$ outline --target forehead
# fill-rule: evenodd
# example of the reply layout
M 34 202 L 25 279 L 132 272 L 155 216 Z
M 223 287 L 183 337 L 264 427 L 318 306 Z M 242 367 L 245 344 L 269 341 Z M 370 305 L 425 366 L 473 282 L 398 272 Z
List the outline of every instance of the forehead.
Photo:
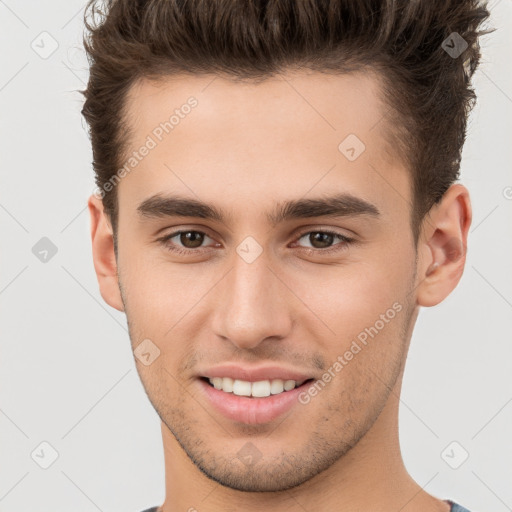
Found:
M 211 74 L 199 75 L 181 74 L 163 77 L 157 81 L 142 79 L 133 84 L 127 96 L 125 113 L 131 128 L 149 130 L 153 124 L 167 118 L 191 97 L 196 98 L 201 107 L 194 110 L 194 120 L 208 128 L 213 121 L 220 127 L 234 121 L 238 126 L 249 125 L 253 131 L 259 128 L 264 131 L 271 129 L 276 134 L 278 128 L 287 126 L 296 119 L 306 122 L 295 126 L 295 131 L 300 130 L 304 133 L 325 129 L 336 133 L 337 138 L 348 130 L 362 134 L 369 129 L 373 130 L 383 120 L 387 107 L 381 100 L 380 76 L 373 71 L 345 74 L 327 74 L 308 70 L 283 72 L 271 77 L 258 80 L 228 78 Z M 378 128 L 374 134 L 381 133 Z M 150 123 L 144 127 L 144 121 Z
M 305 195 L 310 188 L 319 193 L 329 191 L 343 183 L 346 192 L 361 195 L 361 184 L 376 203 L 382 202 L 391 189 L 385 182 L 401 181 L 392 185 L 408 197 L 408 176 L 398 159 L 394 159 L 387 142 L 386 131 L 390 128 L 385 117 L 386 105 L 382 103 L 379 76 L 373 73 L 358 73 L 343 75 L 331 75 L 310 71 L 283 73 L 261 81 L 227 79 L 217 75 L 175 75 L 157 81 L 141 80 L 134 85 L 127 96 L 125 115 L 129 136 L 126 158 L 150 139 L 153 147 L 124 182 L 136 182 L 137 186 L 132 188 L 132 200 L 141 199 L 162 188 L 205 197 L 236 187 L 243 199 L 265 198 L 270 187 L 283 197 L 288 193 L 296 197 Z

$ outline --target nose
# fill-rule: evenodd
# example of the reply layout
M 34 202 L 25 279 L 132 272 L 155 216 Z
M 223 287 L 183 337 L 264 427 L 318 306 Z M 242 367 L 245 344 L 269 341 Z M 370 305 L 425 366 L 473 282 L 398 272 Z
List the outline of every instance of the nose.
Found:
M 254 349 L 262 342 L 270 337 L 281 339 L 287 336 L 292 328 L 293 314 L 290 304 L 290 293 L 276 270 L 273 269 L 264 251 L 257 259 L 249 263 L 235 253 L 233 267 L 222 281 L 222 286 L 218 288 L 219 298 L 214 316 L 213 327 L 215 334 L 232 342 L 235 346 L 245 349 Z

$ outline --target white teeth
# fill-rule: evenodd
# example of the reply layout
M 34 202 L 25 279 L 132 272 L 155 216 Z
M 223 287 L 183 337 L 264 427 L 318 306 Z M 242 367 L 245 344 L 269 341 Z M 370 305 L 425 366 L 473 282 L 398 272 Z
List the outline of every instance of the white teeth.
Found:
M 214 379 L 210 379 L 210 381 L 216 389 L 222 389 L 223 385 L 223 378 L 217 377 L 212 378 Z
M 284 384 L 282 380 L 273 380 L 271 383 L 270 390 L 271 394 L 278 394 L 283 392 L 284 390 Z
M 251 383 L 246 381 L 236 380 L 235 380 L 233 384 L 233 394 L 240 396 L 250 396 L 251 394 Z
M 265 397 L 272 395 L 279 394 L 285 391 L 289 391 L 303 384 L 304 380 L 300 381 L 288 380 L 284 381 L 280 379 L 267 380 L 252 382 L 226 377 L 209 378 L 209 382 L 217 389 L 240 396 Z
M 252 396 L 257 397 L 265 397 L 270 396 L 271 392 L 271 385 L 270 381 L 266 380 L 264 381 L 260 381 L 252 383 Z
M 295 381 L 293 380 L 288 380 L 284 382 L 284 390 L 286 391 L 290 391 L 288 390 L 294 389 L 295 385 Z
M 234 381 L 232 378 L 226 377 L 225 378 L 221 378 L 222 384 L 222 390 L 226 392 L 233 392 Z

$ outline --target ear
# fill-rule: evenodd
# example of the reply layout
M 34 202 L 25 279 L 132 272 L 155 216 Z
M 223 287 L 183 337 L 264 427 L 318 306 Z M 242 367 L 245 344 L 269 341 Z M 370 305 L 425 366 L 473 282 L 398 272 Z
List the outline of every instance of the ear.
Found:
M 124 307 L 119 286 L 117 265 L 114 248 L 113 237 L 113 233 L 109 217 L 105 213 L 102 200 L 92 194 L 88 201 L 89 214 L 90 212 L 92 247 L 94 266 L 98 281 L 102 298 L 111 306 L 120 311 L 124 311 Z
M 417 288 L 417 301 L 419 305 L 428 307 L 436 305 L 446 298 L 458 284 L 464 269 L 466 258 L 467 237 L 472 218 L 471 204 L 468 191 L 462 184 L 455 184 L 448 189 L 439 203 L 434 205 L 423 221 L 418 249 L 419 255 L 418 277 L 420 283 Z

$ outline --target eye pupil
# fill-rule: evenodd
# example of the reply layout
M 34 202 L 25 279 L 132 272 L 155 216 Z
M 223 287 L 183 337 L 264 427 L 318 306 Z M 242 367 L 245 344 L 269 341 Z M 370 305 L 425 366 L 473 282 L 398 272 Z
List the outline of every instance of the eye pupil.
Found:
M 319 232 L 315 232 L 310 234 L 310 240 L 313 246 L 318 248 L 315 244 L 316 242 L 320 242 L 320 248 L 323 248 L 328 246 L 332 244 L 333 235 L 332 235 L 328 233 Z
M 189 248 L 193 248 L 200 247 L 203 241 L 204 237 L 202 233 L 194 231 L 187 231 L 189 232 L 184 232 L 180 234 L 180 241 L 185 247 Z M 193 245 L 186 245 L 191 242 Z

